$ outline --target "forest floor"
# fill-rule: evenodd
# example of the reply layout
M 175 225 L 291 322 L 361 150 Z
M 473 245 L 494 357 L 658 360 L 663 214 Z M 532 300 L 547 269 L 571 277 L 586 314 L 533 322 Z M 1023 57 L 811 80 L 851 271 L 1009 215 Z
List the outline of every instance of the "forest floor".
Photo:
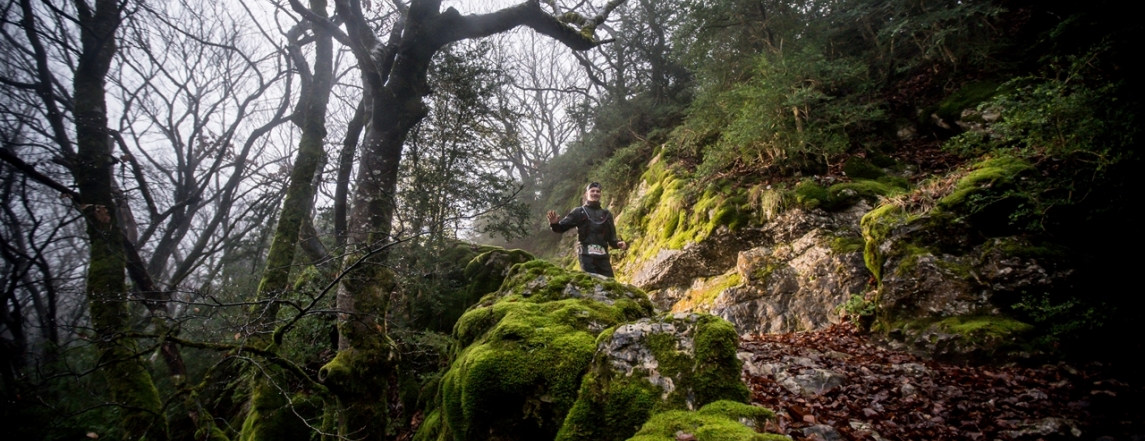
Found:
M 1077 366 L 1061 363 L 1033 367 L 1010 364 L 995 366 L 971 366 L 930 361 L 907 353 L 887 350 L 846 323 L 822 331 L 754 336 L 741 342 L 740 349 L 753 402 L 775 410 L 779 417 L 765 428 L 768 432 L 788 434 L 795 440 L 1033 440 L 1076 439 L 1107 441 L 1145 440 L 1145 408 L 1141 385 L 1122 381 L 1110 366 L 1095 362 Z

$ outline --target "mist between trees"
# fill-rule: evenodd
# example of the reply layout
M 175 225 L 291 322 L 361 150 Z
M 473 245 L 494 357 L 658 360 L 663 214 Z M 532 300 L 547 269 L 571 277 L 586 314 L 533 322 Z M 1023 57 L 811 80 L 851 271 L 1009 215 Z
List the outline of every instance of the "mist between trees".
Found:
M 1071 45 L 1041 42 L 1057 61 L 1043 71 L 1016 49 L 1035 31 L 1007 33 L 1001 23 L 1028 10 L 1026 2 L 821 0 L 537 1 L 486 5 L 425 0 L 245 0 L 227 1 L 7 0 L 3 5 L 0 117 L 0 274 L 0 374 L 5 422 L 27 439 L 72 439 L 83 436 L 117 439 L 389 439 L 412 430 L 421 387 L 446 365 L 453 323 L 464 309 L 462 270 L 483 244 L 525 246 L 538 255 L 559 256 L 556 235 L 545 235 L 544 210 L 575 205 L 586 180 L 604 181 L 608 199 L 624 202 L 654 156 L 673 161 L 704 182 L 743 175 L 748 165 L 786 179 L 825 171 L 843 155 L 880 151 L 878 136 L 915 115 L 915 104 L 888 91 L 920 79 L 912 94 L 934 102 L 975 77 L 1020 76 L 1030 86 L 1105 103 L 1119 84 L 1096 65 L 1116 59 L 1121 37 L 1097 38 L 1090 27 Z M 1050 149 L 1058 158 L 1094 153 L 1097 169 L 1107 172 L 1126 157 L 1110 128 L 1082 124 L 1099 143 Z M 1015 125 L 1008 141 L 957 138 L 966 153 L 1013 146 L 1029 132 Z M 955 134 L 930 134 L 943 142 Z

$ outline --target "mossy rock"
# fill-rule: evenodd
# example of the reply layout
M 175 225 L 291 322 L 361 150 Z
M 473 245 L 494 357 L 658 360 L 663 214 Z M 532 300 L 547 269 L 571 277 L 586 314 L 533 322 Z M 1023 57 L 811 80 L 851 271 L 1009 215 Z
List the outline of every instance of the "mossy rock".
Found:
M 999 84 L 991 81 L 984 81 L 967 84 L 934 106 L 919 114 L 920 122 L 924 124 L 929 123 L 930 115 L 935 115 L 944 121 L 951 123 L 960 119 L 963 110 L 975 107 L 996 95 L 999 91 Z
M 844 163 L 843 170 L 846 176 L 852 179 L 856 179 L 874 180 L 878 179 L 886 174 L 883 170 L 863 158 L 857 156 L 853 156 Z
M 865 200 L 870 203 L 875 203 L 882 197 L 904 192 L 909 184 L 903 179 L 884 175 L 878 180 L 872 180 L 860 179 L 849 182 L 838 183 L 825 188 L 812 180 L 804 180 L 795 187 L 795 200 L 801 205 L 810 209 L 818 208 L 830 211 L 835 211 L 845 209 Z
M 963 362 L 987 362 L 1010 359 L 1015 355 L 1036 353 L 1038 349 L 1032 342 L 1034 326 L 1003 315 L 970 315 L 966 316 L 954 316 L 937 319 L 919 319 L 902 321 L 892 324 L 887 331 L 892 337 L 905 343 L 907 348 L 941 360 Z
M 464 270 L 464 277 L 467 283 L 464 295 L 466 306 L 476 303 L 484 295 L 495 291 L 499 288 L 513 265 L 534 260 L 534 256 L 522 250 L 508 250 L 496 248 L 480 254 L 470 260 Z
M 1034 167 L 1024 160 L 1014 157 L 1004 156 L 986 160 L 972 165 L 969 172 L 959 180 L 951 193 L 938 201 L 937 205 L 940 209 L 958 212 L 976 211 L 980 212 L 986 209 L 989 204 L 998 202 L 1007 196 L 1003 193 L 1016 188 L 1019 180 L 1027 173 L 1033 171 Z
M 436 423 L 427 419 L 419 431 L 418 439 L 499 440 L 553 439 L 576 398 L 581 382 L 596 349 L 596 337 L 604 329 L 652 315 L 652 305 L 643 292 L 610 279 L 562 269 L 543 261 L 536 260 L 514 266 L 498 291 L 487 295 L 459 319 L 454 329 L 457 348 L 452 365 L 440 380 L 440 408 L 426 410 L 428 415 L 438 412 Z
M 742 185 L 727 179 L 703 182 L 693 180 L 687 173 L 663 166 L 663 162 L 653 162 L 644 174 L 642 186 L 648 190 L 641 192 L 642 196 L 630 198 L 626 207 L 617 218 L 617 228 L 621 236 L 629 239 L 630 250 L 617 265 L 622 269 L 635 267 L 651 260 L 662 250 L 680 250 L 691 244 L 701 242 L 720 232 L 739 231 L 756 223 L 758 217 L 749 193 L 750 185 Z
M 864 215 L 860 222 L 861 230 L 865 241 L 864 252 L 864 260 L 867 267 L 878 281 L 882 279 L 883 268 L 891 244 L 887 243 L 891 238 L 892 231 L 908 223 L 913 217 L 899 206 L 892 204 L 885 204 L 876 208 Z
M 652 414 L 669 410 L 691 410 L 719 400 L 746 402 L 750 394 L 741 380 L 742 363 L 736 356 L 738 335 L 730 323 L 718 317 L 705 314 L 673 314 L 616 327 L 601 334 L 592 365 L 582 384 L 578 398 L 556 439 L 561 441 L 584 440 L 623 440 L 633 435 Z
M 765 422 L 775 418 L 774 413 L 766 408 L 730 401 L 716 401 L 694 412 L 678 410 L 663 412 L 652 417 L 629 441 L 677 441 L 680 433 L 693 435 L 697 441 L 789 441 L 790 437 L 777 434 L 756 432 L 755 428 L 762 427 Z

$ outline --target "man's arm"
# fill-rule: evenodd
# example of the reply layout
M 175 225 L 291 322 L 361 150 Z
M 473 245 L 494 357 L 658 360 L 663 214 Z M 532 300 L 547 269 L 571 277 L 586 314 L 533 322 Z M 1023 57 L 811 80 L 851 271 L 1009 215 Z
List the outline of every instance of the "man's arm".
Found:
M 550 224 L 550 227 L 553 232 L 562 233 L 577 226 L 580 221 L 578 215 L 577 217 L 578 210 L 574 209 L 562 219 L 558 220 L 558 216 L 556 212 L 551 210 L 546 213 L 547 218 Z
M 606 239 L 610 246 L 618 249 L 625 250 L 627 249 L 627 245 L 624 241 L 619 239 L 617 235 L 614 220 L 610 212 L 609 211 L 607 220 L 608 226 L 608 236 Z

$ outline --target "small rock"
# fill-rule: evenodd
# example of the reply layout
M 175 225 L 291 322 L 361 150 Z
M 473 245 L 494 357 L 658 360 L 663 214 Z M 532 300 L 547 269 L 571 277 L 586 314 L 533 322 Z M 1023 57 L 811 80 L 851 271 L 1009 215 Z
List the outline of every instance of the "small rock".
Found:
M 1055 435 L 1060 436 L 1071 435 L 1076 438 L 1081 436 L 1082 434 L 1075 421 L 1062 418 L 1055 418 L 1051 417 L 1038 420 L 1030 420 L 1022 421 L 1015 430 L 1002 431 L 1001 434 L 1011 438 L 1018 438 L 1032 436 L 1046 437 Z
M 843 441 L 842 435 L 831 426 L 823 424 L 819 424 L 804 428 L 802 431 L 805 436 L 812 439 L 816 439 L 824 441 Z
M 911 375 L 915 376 L 926 375 L 930 373 L 930 370 L 925 366 L 919 363 L 907 363 L 903 364 L 891 366 L 894 370 L 907 375 Z
M 697 439 L 695 435 L 681 431 L 677 431 L 675 440 L 680 441 L 696 441 Z
M 903 397 L 908 397 L 913 396 L 918 394 L 918 389 L 914 386 L 909 383 L 904 383 L 900 388 L 900 392 Z
M 808 372 L 792 375 L 784 371 L 778 372 L 774 375 L 779 384 L 793 393 L 805 396 L 813 396 L 822 395 L 843 385 L 847 378 L 845 375 L 832 371 L 823 369 L 813 369 Z
M 834 351 L 828 351 L 825 355 L 826 357 L 838 360 L 847 360 L 853 357 L 851 355 L 846 353 Z

